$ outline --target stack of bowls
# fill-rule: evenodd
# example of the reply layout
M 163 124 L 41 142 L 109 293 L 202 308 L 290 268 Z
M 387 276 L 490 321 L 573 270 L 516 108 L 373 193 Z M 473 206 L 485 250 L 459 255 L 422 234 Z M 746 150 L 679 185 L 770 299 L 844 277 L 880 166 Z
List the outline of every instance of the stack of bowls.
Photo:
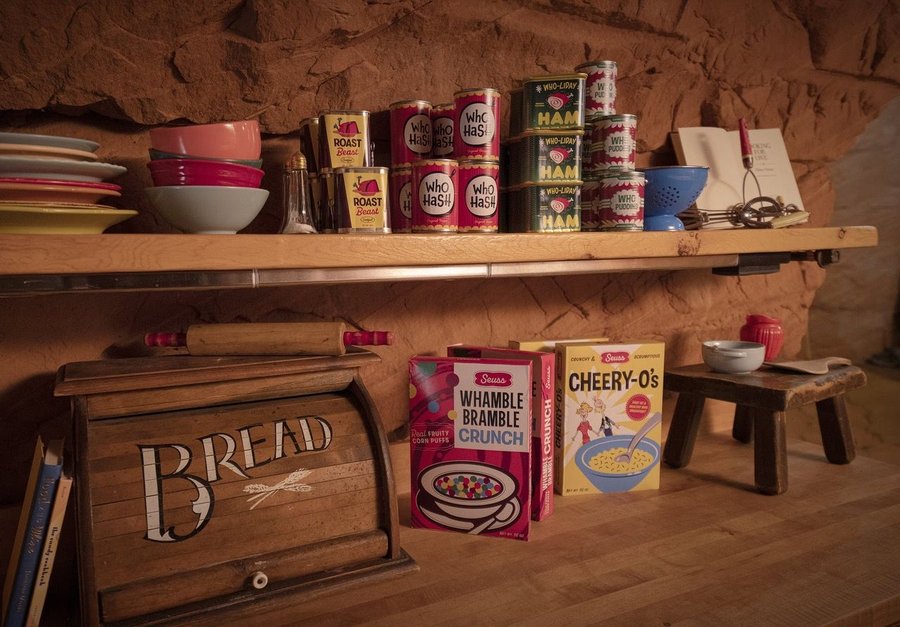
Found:
M 261 210 L 269 194 L 268 190 L 259 188 L 264 173 L 261 167 L 261 137 L 258 123 L 254 120 L 158 128 L 150 131 L 151 146 L 149 167 L 154 186 L 146 189 L 146 193 L 161 216 L 175 228 L 188 233 L 235 233 L 249 225 Z
M 47 234 L 81 234 L 98 233 L 137 214 L 134 210 L 122 210 L 102 203 L 121 196 L 121 187 L 104 181 L 124 173 L 126 168 L 113 164 L 101 162 L 96 154 L 99 144 L 90 140 L 60 136 L 2 132 L 0 136 L 0 233 Z

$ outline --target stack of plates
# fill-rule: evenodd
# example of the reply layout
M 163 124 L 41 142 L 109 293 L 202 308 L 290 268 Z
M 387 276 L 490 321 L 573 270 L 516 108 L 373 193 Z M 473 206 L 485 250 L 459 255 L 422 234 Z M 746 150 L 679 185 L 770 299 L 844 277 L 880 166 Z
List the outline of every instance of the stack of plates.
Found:
M 127 172 L 123 166 L 100 162 L 95 152 L 100 144 L 88 140 L 58 136 L 0 132 L 0 233 L 101 233 L 107 228 L 136 215 L 137 211 L 118 209 L 102 203 L 121 197 L 121 187 L 104 181 Z

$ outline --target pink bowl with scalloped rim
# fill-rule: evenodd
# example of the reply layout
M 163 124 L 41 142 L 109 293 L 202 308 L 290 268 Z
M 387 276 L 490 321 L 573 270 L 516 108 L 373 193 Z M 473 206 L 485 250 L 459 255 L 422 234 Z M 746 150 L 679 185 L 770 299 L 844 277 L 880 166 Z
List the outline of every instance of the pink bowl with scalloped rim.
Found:
M 181 159 L 154 160 L 147 164 L 155 186 L 174 186 L 178 185 L 205 186 L 258 187 L 264 174 L 263 170 L 238 164 L 216 161 Z
M 151 147 L 159 151 L 213 158 L 256 160 L 261 156 L 261 136 L 258 122 L 254 120 L 246 120 L 211 124 L 159 127 L 150 130 Z

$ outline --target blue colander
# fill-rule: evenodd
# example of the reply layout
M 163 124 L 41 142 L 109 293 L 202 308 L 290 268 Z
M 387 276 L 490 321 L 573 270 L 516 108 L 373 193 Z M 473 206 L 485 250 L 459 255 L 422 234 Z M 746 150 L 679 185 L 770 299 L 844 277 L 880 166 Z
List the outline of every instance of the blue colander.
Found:
M 642 169 L 645 176 L 644 221 L 644 230 L 651 231 L 684 230 L 684 224 L 675 216 L 691 206 L 703 190 L 707 181 L 709 168 L 702 166 L 661 166 Z

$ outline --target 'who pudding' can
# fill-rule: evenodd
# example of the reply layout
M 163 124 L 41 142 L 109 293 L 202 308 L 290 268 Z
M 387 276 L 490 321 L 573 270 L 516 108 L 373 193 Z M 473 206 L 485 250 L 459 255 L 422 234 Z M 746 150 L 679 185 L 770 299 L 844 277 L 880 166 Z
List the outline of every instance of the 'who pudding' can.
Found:
M 393 233 L 412 233 L 412 168 L 392 168 L 390 175 L 390 194 L 391 228 Z
M 454 136 L 454 155 L 457 159 L 470 158 L 499 161 L 500 153 L 500 94 L 496 89 L 490 88 L 466 89 L 455 93 Z
M 390 104 L 391 161 L 393 166 L 409 166 L 414 162 L 427 157 L 431 154 L 432 140 L 431 103 L 423 100 L 407 100 Z
M 454 103 L 444 103 L 433 106 L 431 111 L 432 131 L 432 156 L 439 158 L 451 158 L 454 154 L 454 117 L 455 107 Z
M 587 74 L 585 93 L 585 112 L 588 117 L 599 115 L 615 115 L 617 68 L 616 62 L 608 60 L 597 60 L 587 62 L 575 68 L 576 72 Z
M 631 114 L 623 114 L 592 118 L 589 169 L 594 172 L 615 169 L 633 170 L 635 166 L 637 117 Z
M 591 176 L 584 179 L 581 191 L 581 231 L 598 231 L 600 227 L 600 178 Z
M 352 167 L 368 167 L 372 165 L 372 158 L 370 142 L 369 117 L 369 111 L 330 111 L 320 114 L 319 131 L 321 139 L 320 159 L 319 166 L 327 168 Z
M 448 159 L 429 159 L 414 163 L 412 169 L 412 231 L 416 233 L 457 232 L 459 220 L 458 207 L 458 161 Z
M 364 232 L 369 233 L 390 233 L 390 227 L 388 205 L 388 169 L 383 167 L 350 167 L 334 169 L 336 201 L 336 211 L 338 219 L 338 233 Z
M 604 174 L 600 181 L 599 223 L 601 231 L 642 231 L 644 218 L 644 200 L 645 178 L 643 173 L 634 171 L 620 171 Z
M 460 160 L 458 174 L 459 210 L 458 231 L 463 232 L 497 232 L 499 228 L 500 193 L 499 172 L 500 168 L 497 162 L 482 160 Z

